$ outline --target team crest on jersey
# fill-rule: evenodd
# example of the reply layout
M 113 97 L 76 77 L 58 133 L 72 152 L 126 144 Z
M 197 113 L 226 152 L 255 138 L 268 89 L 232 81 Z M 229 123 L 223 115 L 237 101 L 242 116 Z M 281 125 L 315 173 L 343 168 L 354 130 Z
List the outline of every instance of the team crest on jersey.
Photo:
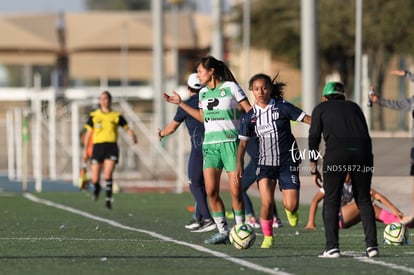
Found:
M 220 94 L 221 97 L 224 97 L 226 94 L 225 90 L 223 89 L 221 89 Z
M 279 119 L 279 113 L 278 108 L 273 108 L 272 111 L 272 119 L 275 120 Z

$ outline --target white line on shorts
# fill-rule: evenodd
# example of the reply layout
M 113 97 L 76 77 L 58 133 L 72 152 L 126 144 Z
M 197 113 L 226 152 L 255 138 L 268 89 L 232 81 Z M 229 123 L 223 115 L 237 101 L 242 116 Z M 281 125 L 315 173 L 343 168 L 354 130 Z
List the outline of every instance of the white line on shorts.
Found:
M 29 193 L 25 193 L 24 197 L 34 202 L 39 203 L 73 213 L 87 218 L 108 224 L 115 227 L 127 230 L 132 231 L 143 233 L 167 242 L 170 242 L 189 247 L 198 251 L 210 254 L 217 257 L 234 263 L 247 268 L 269 274 L 282 275 L 290 275 L 290 273 L 285 272 L 266 267 L 227 255 L 227 254 L 211 250 L 205 247 L 173 239 L 169 237 L 151 231 L 135 228 L 121 224 L 115 221 L 99 217 L 83 211 L 70 207 L 39 198 Z

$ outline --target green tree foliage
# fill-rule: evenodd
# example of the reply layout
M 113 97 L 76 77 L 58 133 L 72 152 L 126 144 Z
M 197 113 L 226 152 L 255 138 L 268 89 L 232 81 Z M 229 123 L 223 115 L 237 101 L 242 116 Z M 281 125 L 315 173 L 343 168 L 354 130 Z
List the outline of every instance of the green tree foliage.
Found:
M 412 54 L 414 47 L 414 28 L 410 28 L 409 25 L 414 14 L 414 1 L 404 0 L 385 1 L 381 0 L 363 0 L 363 10 L 362 29 L 363 35 L 363 53 L 368 55 L 370 80 L 381 95 L 384 79 L 389 70 L 394 68 L 389 68 L 391 58 L 396 55 Z M 318 20 L 317 30 L 319 37 L 319 53 L 320 71 L 322 76 L 334 71 L 338 71 L 348 91 L 352 91 L 354 86 L 353 82 L 355 49 L 355 0 L 342 1 L 336 0 L 317 0 Z M 300 62 L 300 0 L 251 0 L 251 44 L 255 47 L 269 49 L 275 57 L 286 59 L 299 68 Z M 241 24 L 242 20 L 242 7 L 237 7 L 235 20 Z M 377 118 L 379 122 L 377 127 L 382 129 L 382 116 L 380 112 Z
M 267 0 L 263 0 L 259 1 L 253 1 L 251 7 L 251 37 L 252 45 L 256 46 L 256 47 L 269 49 L 275 56 L 284 56 L 294 64 L 299 66 L 300 40 L 300 22 L 298 19 L 300 15 L 300 1 L 282 0 L 277 1 Z
M 150 9 L 151 4 L 151 0 L 87 0 L 86 3 L 87 7 L 91 10 L 146 10 Z

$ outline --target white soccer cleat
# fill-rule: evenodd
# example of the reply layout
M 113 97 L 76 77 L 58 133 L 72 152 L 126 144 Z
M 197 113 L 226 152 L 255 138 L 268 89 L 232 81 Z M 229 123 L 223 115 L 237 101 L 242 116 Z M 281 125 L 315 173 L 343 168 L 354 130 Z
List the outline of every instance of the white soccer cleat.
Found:
M 323 254 L 318 255 L 319 258 L 339 258 L 340 256 L 340 250 L 338 248 L 334 248 L 329 250 L 325 250 L 321 253 Z

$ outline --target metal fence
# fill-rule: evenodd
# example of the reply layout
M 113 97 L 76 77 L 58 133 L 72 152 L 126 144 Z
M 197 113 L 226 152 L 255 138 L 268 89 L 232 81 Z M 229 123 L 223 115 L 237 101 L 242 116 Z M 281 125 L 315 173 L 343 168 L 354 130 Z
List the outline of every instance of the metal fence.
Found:
M 71 89 L 65 92 L 65 100 L 56 100 L 54 91 L 50 89 L 46 90 L 26 89 L 0 91 L 0 95 L 6 91 L 10 96 L 1 102 L 4 106 L 0 120 L 1 147 L 6 148 L 0 156 L 0 174 L 7 174 L 9 180 L 23 181 L 28 178 L 36 181 L 36 190 L 41 191 L 41 181 L 46 179 L 71 181 L 75 185 L 77 184 L 81 162 L 82 146 L 80 140 L 80 135 L 89 112 L 97 106 L 99 95 L 103 88 L 87 88 L 83 89 Z M 114 178 L 119 182 L 123 181 L 133 184 L 143 180 L 175 182 L 176 191 L 181 192 L 186 182 L 186 172 L 185 159 L 189 149 L 189 142 L 183 142 L 183 128 L 161 144 L 158 139 L 157 128 L 153 122 L 152 102 L 147 88 L 137 89 L 125 89 L 119 90 L 111 88 L 111 92 L 114 98 L 113 108 L 121 112 L 126 118 L 129 125 L 138 136 L 138 145 L 131 144 L 127 135 L 120 128 L 119 133 L 120 160 L 115 171 Z M 23 138 L 23 123 L 27 118 L 30 139 L 26 142 Z

